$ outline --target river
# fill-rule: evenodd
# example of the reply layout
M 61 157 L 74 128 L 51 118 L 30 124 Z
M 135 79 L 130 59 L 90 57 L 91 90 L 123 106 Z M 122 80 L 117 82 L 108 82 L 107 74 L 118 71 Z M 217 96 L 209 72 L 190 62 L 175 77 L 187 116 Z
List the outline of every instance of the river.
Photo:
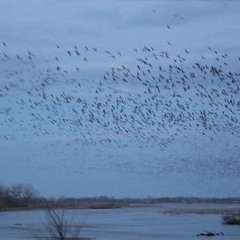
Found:
M 146 240 L 159 239 L 180 240 L 207 239 L 196 235 L 206 231 L 210 231 L 216 233 L 222 233 L 225 235 L 219 236 L 214 236 L 214 240 L 223 239 L 240 240 L 240 226 L 223 225 L 221 222 L 221 215 L 217 214 L 207 213 L 201 214 L 191 213 L 171 214 L 166 211 L 176 208 L 176 204 L 163 204 L 159 205 L 146 205 L 130 207 L 126 207 L 117 209 L 89 209 L 65 210 L 65 215 L 67 221 L 81 226 L 81 236 L 87 237 L 92 239 L 105 240 Z M 47 222 L 46 212 L 41 210 L 33 210 L 29 211 L 20 211 L 0 212 L 0 240 L 16 240 L 33 239 L 33 233 L 43 233 L 45 228 L 43 224 Z M 199 204 L 193 207 L 201 209 L 205 207 Z M 231 205 L 225 205 L 224 208 L 231 208 Z M 186 204 L 186 209 L 189 209 L 189 205 Z M 214 209 L 214 205 L 210 206 Z

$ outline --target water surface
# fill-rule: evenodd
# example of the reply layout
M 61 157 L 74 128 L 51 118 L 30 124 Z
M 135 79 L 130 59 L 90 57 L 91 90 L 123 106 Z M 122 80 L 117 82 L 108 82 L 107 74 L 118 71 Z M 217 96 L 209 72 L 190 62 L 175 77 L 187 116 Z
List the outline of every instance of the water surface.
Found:
M 215 233 L 219 232 L 223 232 L 224 236 L 215 236 L 213 240 L 227 239 L 235 240 L 240 239 L 240 226 L 223 225 L 221 222 L 221 215 L 215 214 L 169 214 L 164 211 L 176 208 L 176 204 L 166 204 L 164 205 L 138 206 L 126 208 L 114 209 L 102 209 L 98 210 L 94 209 L 68 210 L 64 213 L 69 222 L 82 226 L 81 233 L 82 236 L 102 240 L 127 240 L 142 239 L 146 240 L 157 239 L 166 239 L 177 240 L 182 239 L 187 240 L 200 239 L 204 239 L 207 237 L 198 237 L 197 234 L 206 231 L 211 231 Z M 0 213 L 0 239 L 9 240 L 14 240 L 33 239 L 31 232 L 44 232 L 43 222 L 46 222 L 46 214 L 43 210 L 33 211 L 22 211 L 4 212 Z M 199 208 L 205 205 L 189 205 L 185 204 L 186 208 L 193 207 Z M 226 209 L 234 206 L 225 205 Z M 213 206 L 210 207 L 216 208 L 221 205 Z

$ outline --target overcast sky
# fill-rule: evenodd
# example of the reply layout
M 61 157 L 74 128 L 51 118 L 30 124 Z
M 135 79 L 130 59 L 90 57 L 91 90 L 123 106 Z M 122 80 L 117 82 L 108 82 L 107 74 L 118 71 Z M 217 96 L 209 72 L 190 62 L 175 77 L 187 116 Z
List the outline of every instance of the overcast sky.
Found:
M 133 1 L 21 0 L 0 0 L 0 157 L 0 184 L 30 183 L 43 194 L 49 196 L 96 196 L 103 195 L 120 197 L 171 196 L 181 195 L 196 196 L 239 196 L 240 147 L 239 142 L 239 94 L 213 95 L 205 99 L 200 93 L 210 93 L 213 86 L 220 91 L 235 89 L 239 86 L 239 76 L 235 76 L 233 81 L 225 80 L 221 81 L 215 76 L 207 74 L 207 80 L 202 81 L 202 73 L 192 67 L 196 62 L 209 66 L 220 66 L 225 75 L 230 71 L 239 73 L 240 2 L 236 1 Z M 154 94 L 152 88 L 155 77 L 159 76 L 159 66 L 169 70 L 169 65 L 178 66 L 187 74 L 194 71 L 197 77 L 189 83 L 192 89 L 185 93 L 181 88 L 171 84 L 171 88 L 166 88 L 161 82 L 159 91 Z M 176 121 L 172 123 L 169 114 L 173 113 L 181 117 L 191 111 L 199 114 L 194 121 L 187 120 L 181 125 Z M 174 83 L 181 80 L 181 73 L 175 69 L 171 76 Z M 204 125 L 204 112 L 207 112 L 207 121 L 217 125 Z M 144 84 L 137 83 L 136 77 L 141 72 Z M 157 100 L 160 104 L 161 100 L 165 103 L 158 109 L 153 107 Z M 190 111 L 177 108 L 181 105 L 189 106 Z M 233 104 L 232 108 L 226 110 L 225 104 Z M 143 66 L 142 60 L 147 61 L 148 69 Z M 182 96 L 175 102 L 177 93 Z M 117 80 L 111 79 L 115 73 Z M 136 113 L 141 108 L 142 114 Z

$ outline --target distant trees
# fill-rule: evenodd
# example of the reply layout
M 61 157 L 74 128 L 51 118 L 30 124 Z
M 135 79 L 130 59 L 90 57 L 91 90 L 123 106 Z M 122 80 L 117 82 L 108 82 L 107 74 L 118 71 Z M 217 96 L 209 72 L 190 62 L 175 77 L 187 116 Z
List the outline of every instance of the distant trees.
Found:
M 7 203 L 7 190 L 5 186 L 1 186 L 0 184 L 0 209 L 5 207 Z
M 14 184 L 10 186 L 8 186 L 0 185 L 0 209 L 2 208 L 21 207 L 26 207 L 33 202 L 40 196 L 37 192 L 31 185 L 27 184 Z

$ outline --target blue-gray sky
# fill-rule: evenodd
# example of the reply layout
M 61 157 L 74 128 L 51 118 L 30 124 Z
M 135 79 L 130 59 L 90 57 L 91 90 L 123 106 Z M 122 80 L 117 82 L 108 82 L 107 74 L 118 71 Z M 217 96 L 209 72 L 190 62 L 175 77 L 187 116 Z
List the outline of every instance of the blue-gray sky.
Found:
M 23 183 L 31 183 L 44 195 L 96 196 L 103 195 L 122 197 L 166 196 L 186 195 L 197 196 L 232 196 L 239 195 L 239 126 L 239 92 L 239 75 L 230 80 L 226 75 L 230 71 L 238 74 L 240 20 L 239 11 L 240 3 L 236 1 L 88 1 L 39 0 L 35 1 L 0 0 L 0 70 L 1 74 L 0 91 L 0 184 Z M 226 79 L 222 81 L 215 75 L 210 72 L 212 66 L 219 68 L 219 64 Z M 197 76 L 193 79 L 185 79 L 187 85 L 180 85 L 181 79 L 192 72 Z M 210 67 L 205 69 L 206 73 L 201 72 L 195 63 Z M 156 84 L 160 71 L 160 66 L 164 79 Z M 171 83 L 163 83 L 171 77 Z M 217 95 L 212 89 L 222 93 Z M 184 90 L 182 86 L 190 88 Z

